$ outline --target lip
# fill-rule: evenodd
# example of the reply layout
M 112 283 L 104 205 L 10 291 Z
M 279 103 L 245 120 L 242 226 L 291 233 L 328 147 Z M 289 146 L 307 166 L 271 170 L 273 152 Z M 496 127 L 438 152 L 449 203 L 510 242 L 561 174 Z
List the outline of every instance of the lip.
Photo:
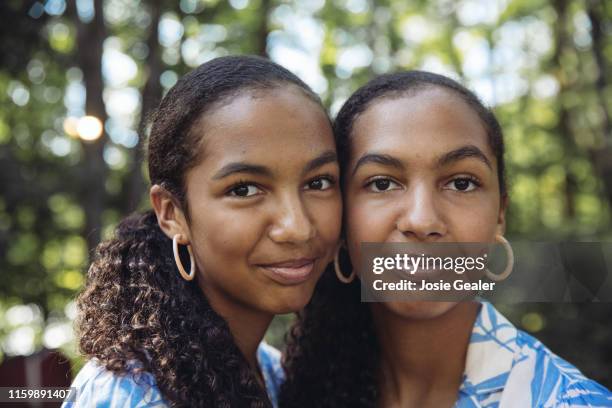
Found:
M 275 263 L 263 264 L 257 265 L 260 267 L 265 271 L 266 271 L 268 276 L 277 282 L 284 285 L 293 285 L 301 283 L 309 279 L 313 272 L 316 258 L 299 258 Z

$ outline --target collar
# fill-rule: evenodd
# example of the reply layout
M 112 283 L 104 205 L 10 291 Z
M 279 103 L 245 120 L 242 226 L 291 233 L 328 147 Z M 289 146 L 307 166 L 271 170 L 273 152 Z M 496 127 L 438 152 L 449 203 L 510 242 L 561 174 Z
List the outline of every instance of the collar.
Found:
M 488 302 L 481 301 L 480 311 L 474 324 L 468 347 L 463 381 L 459 391 L 468 395 L 481 395 L 494 393 L 503 389 L 513 366 L 518 349 L 517 342 L 518 330 Z

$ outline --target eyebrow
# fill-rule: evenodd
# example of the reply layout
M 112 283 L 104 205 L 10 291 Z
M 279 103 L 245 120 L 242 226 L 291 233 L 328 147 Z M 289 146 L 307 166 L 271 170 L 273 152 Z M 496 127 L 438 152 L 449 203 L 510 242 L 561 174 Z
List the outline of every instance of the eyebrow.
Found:
M 323 153 L 317 157 L 308 162 L 304 167 L 303 174 L 309 173 L 309 172 L 325 165 L 325 164 L 337 162 L 337 156 L 335 152 L 330 150 Z
M 489 160 L 483 152 L 483 151 L 476 146 L 472 145 L 467 145 L 459 148 L 446 153 L 439 158 L 437 163 L 438 167 L 440 167 L 468 158 L 475 158 L 481 161 L 485 164 L 490 168 L 493 168 Z
M 385 166 L 393 167 L 398 169 L 403 170 L 405 167 L 402 162 L 398 159 L 386 154 L 373 153 L 369 153 L 362 156 L 357 162 L 351 174 L 354 175 L 360 167 L 368 163 L 374 163 L 379 164 Z
M 272 171 L 268 168 L 264 166 L 242 162 L 232 162 L 224 166 L 213 176 L 213 180 L 219 180 L 237 173 L 243 173 L 263 176 L 272 177 Z M 305 174 L 328 163 L 332 163 L 337 161 L 337 156 L 335 152 L 330 150 L 323 153 L 306 164 L 302 173 Z
M 243 162 L 233 162 L 224 166 L 213 176 L 213 180 L 218 180 L 229 176 L 236 173 L 243 173 L 266 176 L 271 176 L 271 171 L 264 166 L 251 164 Z

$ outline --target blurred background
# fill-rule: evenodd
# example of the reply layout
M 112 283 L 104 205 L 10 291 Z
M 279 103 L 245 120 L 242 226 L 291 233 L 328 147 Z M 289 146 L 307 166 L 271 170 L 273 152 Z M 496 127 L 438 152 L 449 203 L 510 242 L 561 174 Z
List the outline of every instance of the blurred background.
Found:
M 142 162 L 146 117 L 180 76 L 207 60 L 222 55 L 241 53 L 265 55 L 295 72 L 321 96 L 333 116 L 351 92 L 377 74 L 404 69 L 423 69 L 445 74 L 464 82 L 496 111 L 506 135 L 510 199 L 508 239 L 551 241 L 612 241 L 612 2 L 589 0 L 309 0 L 297 1 L 275 0 L 1 0 L 0 11 L 0 353 L 2 386 L 18 374 L 30 378 L 27 368 L 51 359 L 49 350 L 59 350 L 76 371 L 82 363 L 76 349 L 72 323 L 76 313 L 73 298 L 83 284 L 89 253 L 127 213 L 147 207 L 147 176 Z M 610 389 L 612 385 L 612 303 L 550 304 L 498 305 L 517 326 L 527 331 Z M 276 319 L 266 338 L 280 348 L 291 316 Z

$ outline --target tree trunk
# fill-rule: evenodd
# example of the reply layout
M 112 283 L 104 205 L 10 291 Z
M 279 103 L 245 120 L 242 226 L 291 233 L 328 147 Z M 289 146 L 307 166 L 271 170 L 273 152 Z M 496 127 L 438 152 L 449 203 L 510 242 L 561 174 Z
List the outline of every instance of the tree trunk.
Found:
M 565 104 L 566 93 L 570 87 L 568 76 L 565 74 L 562 62 L 562 56 L 568 42 L 568 35 L 566 27 L 567 23 L 568 4 L 568 0 L 554 0 L 553 6 L 557 14 L 557 22 L 554 28 L 554 34 L 555 50 L 552 59 L 556 73 L 556 77 L 559 83 L 559 96 L 558 101 L 559 105 L 558 122 L 555 131 L 558 136 L 564 140 L 563 146 L 567 157 L 574 157 L 577 152 L 570 121 L 570 112 Z M 566 171 L 565 189 L 564 193 L 565 197 L 565 207 L 567 217 L 572 221 L 575 217 L 575 184 L 573 175 Z
M 70 0 L 69 5 L 69 13 L 71 14 L 77 28 L 77 62 L 82 72 L 86 93 L 85 114 L 95 116 L 104 124 L 107 118 L 103 97 L 104 84 L 102 73 L 102 64 L 103 42 L 106 37 L 102 0 L 94 0 L 94 7 L 95 15 L 91 22 L 85 23 L 79 18 L 76 8 L 75 0 Z M 85 237 L 90 251 L 96 247 L 100 240 L 102 224 L 102 214 L 107 198 L 105 183 L 108 170 L 103 158 L 103 152 L 107 137 L 103 130 L 102 136 L 95 141 L 83 142 L 84 157 L 82 162 L 85 181 L 82 191 L 82 202 L 86 217 L 85 226 Z
M 269 20 L 269 15 L 271 7 L 271 0 L 261 0 L 260 17 L 260 23 L 257 34 L 257 41 L 256 50 L 257 54 L 264 57 L 268 57 L 267 48 L 267 39 L 270 31 L 268 22 Z
M 604 54 L 605 44 L 604 45 L 605 35 L 602 28 L 602 20 L 605 21 L 603 4 L 591 0 L 587 2 L 587 13 L 591 24 L 592 50 L 595 62 L 598 70 L 595 85 L 595 90 L 599 103 L 602 114 L 602 120 L 601 127 L 604 139 L 601 148 L 591 150 L 591 157 L 594 163 L 594 166 L 602 182 L 606 198 L 612 209 L 612 121 L 610 117 L 610 111 L 606 97 L 606 90 L 609 85 L 606 75 L 609 71 L 606 58 Z
M 143 198 L 146 188 L 141 166 L 145 158 L 145 143 L 147 135 L 147 127 L 149 116 L 157 106 L 162 96 L 162 88 L 160 82 L 160 77 L 163 67 L 160 55 L 160 48 L 158 40 L 158 29 L 161 13 L 161 0 L 153 0 L 149 2 L 151 17 L 150 29 L 147 41 L 147 45 L 149 52 L 145 62 L 145 69 L 147 73 L 147 79 L 142 91 L 142 95 L 141 114 L 138 129 L 139 141 L 137 146 L 133 150 L 133 157 L 130 166 L 129 176 L 124 188 L 127 187 L 125 192 L 126 202 L 125 213 L 130 213 L 137 210 Z

